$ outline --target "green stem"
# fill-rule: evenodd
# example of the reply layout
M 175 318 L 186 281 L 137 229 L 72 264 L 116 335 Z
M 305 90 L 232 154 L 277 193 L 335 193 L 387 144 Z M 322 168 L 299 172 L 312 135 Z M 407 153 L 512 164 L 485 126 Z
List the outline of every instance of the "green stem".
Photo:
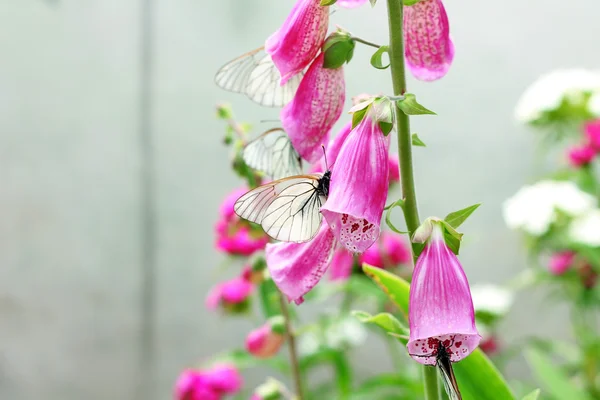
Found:
M 395 110 L 398 134 L 398 147 L 401 184 L 404 202 L 403 211 L 410 238 L 420 224 L 414 179 L 413 174 L 412 147 L 409 117 L 396 106 Z M 389 53 L 394 95 L 398 96 L 406 94 L 406 85 L 403 28 L 403 5 L 402 0 L 387 0 L 389 29 Z M 440 400 L 439 382 L 437 376 L 437 369 L 423 366 L 423 376 L 426 400 Z M 417 244 L 412 244 L 413 260 L 415 260 Z
M 295 334 L 292 329 L 290 317 L 287 304 L 283 294 L 279 293 L 281 311 L 285 321 L 285 327 L 289 352 L 291 368 L 295 387 L 296 395 L 295 400 L 304 400 L 303 391 L 303 387 L 301 375 L 300 366 L 295 340 Z

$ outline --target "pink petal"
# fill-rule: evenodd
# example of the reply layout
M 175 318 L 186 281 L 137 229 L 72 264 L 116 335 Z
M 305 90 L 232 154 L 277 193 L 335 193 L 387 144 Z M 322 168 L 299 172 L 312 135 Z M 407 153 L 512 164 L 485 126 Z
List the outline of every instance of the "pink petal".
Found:
M 246 188 L 238 188 L 231 192 L 227 196 L 220 205 L 219 210 L 221 217 L 227 220 L 231 218 L 235 217 L 234 206 L 235 202 L 243 195 L 249 190 Z
M 457 362 L 471 353 L 477 346 L 481 338 L 475 327 L 474 310 L 468 280 L 457 257 L 445 244 L 441 228 L 436 224 L 430 241 L 425 247 L 418 259 L 414 271 L 410 290 L 409 307 L 409 314 L 410 336 L 407 348 L 413 359 L 422 364 L 434 365 L 436 361 L 434 352 L 439 339 L 448 349 L 452 362 Z
M 338 0 L 335 4 L 338 6 L 345 8 L 355 8 L 360 6 L 366 3 L 369 0 Z
M 203 371 L 202 376 L 207 386 L 208 386 L 220 394 L 233 394 L 240 390 L 243 384 L 243 379 L 235 366 L 226 364 L 214 366 L 214 367 L 207 371 Z
M 207 295 L 205 304 L 208 309 L 211 310 L 216 310 L 221 302 L 222 294 L 223 283 L 221 283 L 216 285 L 211 289 Z
M 571 251 L 564 251 L 558 252 L 552 255 L 548 264 L 548 269 L 552 274 L 557 275 L 561 275 L 565 273 L 569 269 L 572 267 L 575 257 L 575 253 Z
M 342 145 L 351 131 L 352 129 L 352 121 L 348 122 L 332 140 L 330 140 L 326 147 L 326 157 L 328 165 L 325 165 L 325 157 L 321 156 L 321 158 L 315 163 L 311 169 L 311 173 L 320 172 L 324 172 L 328 167 L 330 168 L 334 165 Z
M 318 160 L 322 155 L 322 145 L 326 145 L 329 132 L 341 115 L 345 99 L 345 88 L 343 68 L 329 69 L 323 67 L 324 54 L 320 54 L 314 61 L 303 78 L 293 100 L 283 108 L 280 115 L 284 129 L 288 134 L 294 147 L 303 158 L 312 163 Z
M 338 240 L 350 251 L 361 253 L 370 247 L 379 236 L 381 219 L 388 191 L 388 151 L 389 139 L 384 136 L 378 124 L 374 123 L 368 114 L 363 120 L 349 135 L 343 144 L 332 171 L 329 196 L 321 211 Z
M 329 17 L 329 7 L 319 6 L 320 0 L 298 0 L 280 29 L 271 35 L 266 41 L 265 50 L 271 57 L 281 76 L 281 85 L 285 84 L 290 78 L 305 69 L 315 57 L 324 41 L 327 32 Z
M 598 119 L 593 121 L 587 122 L 584 127 L 585 133 L 589 143 L 596 151 L 600 151 L 600 119 Z
M 592 162 L 596 155 L 596 150 L 590 145 L 579 146 L 571 147 L 568 151 L 568 156 L 569 164 L 574 167 L 578 168 L 588 164 Z
M 335 239 L 326 223 L 323 223 L 318 233 L 311 241 L 303 243 L 285 243 L 267 244 L 266 249 L 266 257 L 267 265 L 273 280 L 280 290 L 292 301 L 301 302 L 303 296 L 311 290 L 319 281 L 329 266 L 332 256 Z
M 274 356 L 279 350 L 284 342 L 285 338 L 283 335 L 273 332 L 269 323 L 267 323 L 262 326 L 250 332 L 246 339 L 246 350 L 255 357 L 265 359 Z
M 341 246 L 336 249 L 331 262 L 330 273 L 330 280 L 345 280 L 351 276 L 354 263 L 354 256 L 347 249 Z
M 239 277 L 223 283 L 221 287 L 221 296 L 224 301 L 229 304 L 237 304 L 245 301 L 252 292 L 254 287 L 253 284 L 247 281 L 243 277 Z
M 450 38 L 448 18 L 445 9 L 441 0 L 424 0 L 412 6 L 405 7 L 404 20 L 405 48 L 406 62 L 409 69 L 416 79 L 427 81 L 433 81 L 441 78 L 448 72 L 454 57 L 454 46 Z

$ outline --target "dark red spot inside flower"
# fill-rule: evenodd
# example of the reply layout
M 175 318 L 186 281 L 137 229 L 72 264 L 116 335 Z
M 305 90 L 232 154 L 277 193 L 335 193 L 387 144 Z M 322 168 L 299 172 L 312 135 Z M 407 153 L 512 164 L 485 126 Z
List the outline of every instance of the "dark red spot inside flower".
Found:
M 369 224 L 368 226 L 364 226 L 362 230 L 363 232 L 364 233 L 365 233 L 373 227 L 373 224 Z
M 456 348 L 460 348 L 462 345 L 462 341 L 458 341 L 460 342 L 456 342 L 455 345 Z
M 351 233 L 353 233 L 357 230 L 358 230 L 360 226 L 359 225 L 358 223 L 353 223 L 351 229 Z
M 342 223 L 345 224 L 348 222 L 348 214 L 342 214 Z
M 368 220 L 364 219 L 363 220 L 363 226 L 369 225 L 368 224 Z

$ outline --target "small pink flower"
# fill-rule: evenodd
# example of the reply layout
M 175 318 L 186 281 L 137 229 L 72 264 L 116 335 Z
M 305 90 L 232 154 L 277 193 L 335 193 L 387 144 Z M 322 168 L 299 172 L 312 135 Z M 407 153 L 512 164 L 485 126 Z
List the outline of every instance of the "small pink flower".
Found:
M 598 119 L 593 121 L 587 122 L 584 127 L 585 134 L 588 141 L 591 146 L 598 152 L 600 152 L 600 119 Z
M 390 184 L 396 183 L 400 181 L 399 162 L 398 156 L 394 154 L 389 156 L 389 161 L 388 159 L 389 167 L 389 180 Z
M 341 115 L 345 99 L 345 85 L 343 68 L 332 69 L 323 67 L 324 56 L 322 52 L 313 62 L 302 80 L 293 100 L 282 109 L 280 116 L 284 130 L 287 132 L 294 147 L 303 158 L 312 163 L 318 160 L 322 155 L 321 146 L 327 144 L 327 138 L 330 130 Z
M 237 215 L 235 214 L 234 207 L 235 202 L 243 195 L 249 190 L 246 188 L 237 188 L 226 196 L 219 207 L 219 211 L 221 218 L 225 220 L 236 219 Z
M 408 263 L 411 259 L 411 251 L 404 239 L 401 235 L 385 231 L 384 231 L 377 242 L 363 253 L 360 257 L 360 264 L 364 263 L 381 268 L 392 267 Z
M 409 297 L 409 317 L 410 335 L 407 349 L 412 358 L 423 365 L 435 365 L 437 347 L 440 342 L 446 347 L 452 362 L 457 362 L 469 355 L 478 345 L 481 338 L 475 326 L 474 310 L 468 281 L 457 257 L 446 244 L 440 224 L 434 222 L 432 234 L 419 257 L 414 270 Z
M 175 394 L 174 398 L 177 400 L 220 400 L 220 394 L 208 386 L 199 371 L 189 369 L 182 372 L 178 378 L 175 387 Z
M 485 338 L 481 340 L 479 347 L 481 348 L 481 350 L 489 356 L 491 356 L 499 352 L 500 346 L 498 340 L 496 336 L 492 334 Z
M 596 154 L 596 150 L 590 145 L 585 145 L 581 146 L 576 146 L 569 149 L 568 153 L 568 157 L 570 165 L 577 168 L 589 164 L 595 158 Z
M 405 7 L 404 19 L 405 52 L 407 66 L 416 79 L 427 81 L 433 81 L 441 78 L 448 72 L 454 57 L 454 46 L 449 34 L 449 23 L 445 9 L 441 0 L 424 0 L 414 5 Z
M 278 324 L 282 328 L 283 321 L 280 321 L 281 317 L 275 317 L 262 326 L 250 332 L 246 339 L 246 349 L 249 353 L 258 358 L 264 359 L 272 357 L 278 352 L 285 340 L 283 332 L 274 331 L 273 324 Z
M 206 307 L 213 310 L 219 307 L 219 305 L 227 308 L 244 303 L 250 296 L 254 288 L 253 285 L 242 277 L 237 277 L 228 281 L 220 283 L 213 287 L 208 294 L 206 300 Z
M 302 243 L 284 242 L 266 245 L 266 258 L 269 271 L 274 282 L 282 293 L 286 295 L 289 301 L 293 301 L 300 305 L 303 301 L 303 296 L 317 284 L 329 266 L 332 256 L 335 243 L 335 238 L 327 224 L 323 222 L 319 232 L 311 241 Z
M 381 219 L 387 196 L 389 167 L 388 154 L 389 138 L 385 137 L 378 124 L 374 120 L 371 112 L 367 112 L 364 118 L 350 133 L 341 148 L 338 156 L 332 168 L 329 196 L 321 211 L 338 240 L 350 251 L 358 253 L 363 252 L 371 246 L 379 236 Z
M 354 263 L 354 257 L 352 253 L 348 251 L 345 247 L 339 246 L 335 251 L 333 257 L 331 261 L 330 270 L 330 274 L 329 276 L 332 281 L 338 280 L 343 281 L 347 279 L 351 276 Z
M 271 35 L 266 41 L 265 50 L 271 57 L 281 76 L 281 85 L 285 84 L 290 78 L 305 69 L 316 56 L 325 39 L 327 31 L 329 18 L 329 7 L 320 6 L 320 0 L 298 0 L 280 29 Z
M 574 259 L 576 254 L 571 251 L 561 251 L 553 254 L 550 259 L 548 265 L 548 270 L 554 275 L 561 275 L 565 273 L 569 269 L 573 266 Z
M 360 6 L 366 3 L 369 0 L 338 0 L 335 4 L 338 6 L 346 8 L 355 8 Z
M 221 364 L 214 366 L 208 370 L 202 372 L 202 376 L 207 386 L 211 388 L 219 394 L 234 394 L 240 390 L 243 384 L 243 379 L 236 367 L 229 364 Z

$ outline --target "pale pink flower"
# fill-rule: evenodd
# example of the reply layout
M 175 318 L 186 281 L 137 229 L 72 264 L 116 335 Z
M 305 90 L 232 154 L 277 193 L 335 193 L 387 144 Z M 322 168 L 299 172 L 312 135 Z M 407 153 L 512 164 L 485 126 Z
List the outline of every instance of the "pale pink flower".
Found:
M 321 146 L 327 144 L 329 132 L 340 116 L 343 109 L 345 98 L 345 85 L 343 68 L 332 69 L 323 67 L 324 56 L 322 52 L 313 62 L 304 76 L 294 97 L 282 110 L 280 116 L 284 130 L 287 132 L 294 147 L 303 158 L 312 163 L 318 160 L 323 155 Z
M 302 243 L 285 242 L 277 243 L 269 243 L 266 247 L 266 260 L 269 271 L 274 282 L 282 293 L 286 295 L 289 301 L 293 301 L 299 304 L 303 302 L 303 296 L 317 284 L 329 266 L 332 256 L 335 243 L 335 237 L 324 221 L 319 231 L 311 241 Z
M 306 68 L 315 57 L 324 42 L 328 27 L 329 15 L 329 7 L 320 6 L 320 0 L 297 0 L 292 10 L 282 26 L 266 40 L 265 50 L 271 57 L 281 76 L 281 85 L 285 84 L 289 79 Z
M 335 5 L 346 8 L 355 8 L 360 6 L 368 2 L 368 0 L 338 0 L 335 4 Z
M 206 307 L 212 310 L 216 309 L 221 306 L 227 309 L 246 302 L 252 293 L 254 288 L 253 284 L 249 282 L 242 277 L 237 277 L 235 278 L 215 285 L 209 292 L 206 299 Z
M 364 118 L 350 133 L 341 148 L 338 156 L 332 168 L 329 196 L 321 211 L 338 240 L 351 252 L 362 253 L 376 241 L 380 232 L 380 224 L 388 190 L 388 154 L 389 138 L 385 137 L 378 124 L 372 117 L 371 112 L 367 112 Z
M 264 359 L 272 357 L 278 352 L 285 340 L 283 322 L 280 317 L 274 317 L 262 326 L 252 331 L 247 335 L 245 344 L 247 352 L 258 358 Z M 277 325 L 275 329 L 273 325 Z
M 584 129 L 585 134 L 590 145 L 598 152 L 600 152 L 600 119 L 596 119 L 585 124 Z
M 568 251 L 563 251 L 552 254 L 548 263 L 548 270 L 554 275 L 561 275 L 565 273 L 569 269 L 573 266 L 576 254 L 574 252 L 566 250 Z
M 395 267 L 399 265 L 408 263 L 411 259 L 411 251 L 403 236 L 391 232 L 383 231 L 377 242 L 363 253 L 359 259 L 361 264 L 365 263 L 376 267 L 383 268 Z
M 333 281 L 338 280 L 342 281 L 347 279 L 351 276 L 354 263 L 354 257 L 352 253 L 342 246 L 338 246 L 334 253 L 333 257 L 331 261 L 329 278 Z
M 448 72 L 454 57 L 454 46 L 449 34 L 449 23 L 445 9 L 441 0 L 424 0 L 414 5 L 404 8 L 404 29 L 406 62 L 409 69 L 416 79 L 427 81 L 433 81 L 441 78 Z
M 597 151 L 590 145 L 584 145 L 582 146 L 575 146 L 570 148 L 568 152 L 568 156 L 569 164 L 574 167 L 578 168 L 588 164 L 593 161 L 596 155 Z
M 410 335 L 407 349 L 412 358 L 421 364 L 435 365 L 438 343 L 444 345 L 452 362 L 457 362 L 469 355 L 478 345 L 481 337 L 476 329 L 473 304 L 468 281 L 457 257 L 445 243 L 442 229 L 439 223 L 434 223 L 432 233 L 417 261 L 413 274 L 409 300 L 409 317 Z

